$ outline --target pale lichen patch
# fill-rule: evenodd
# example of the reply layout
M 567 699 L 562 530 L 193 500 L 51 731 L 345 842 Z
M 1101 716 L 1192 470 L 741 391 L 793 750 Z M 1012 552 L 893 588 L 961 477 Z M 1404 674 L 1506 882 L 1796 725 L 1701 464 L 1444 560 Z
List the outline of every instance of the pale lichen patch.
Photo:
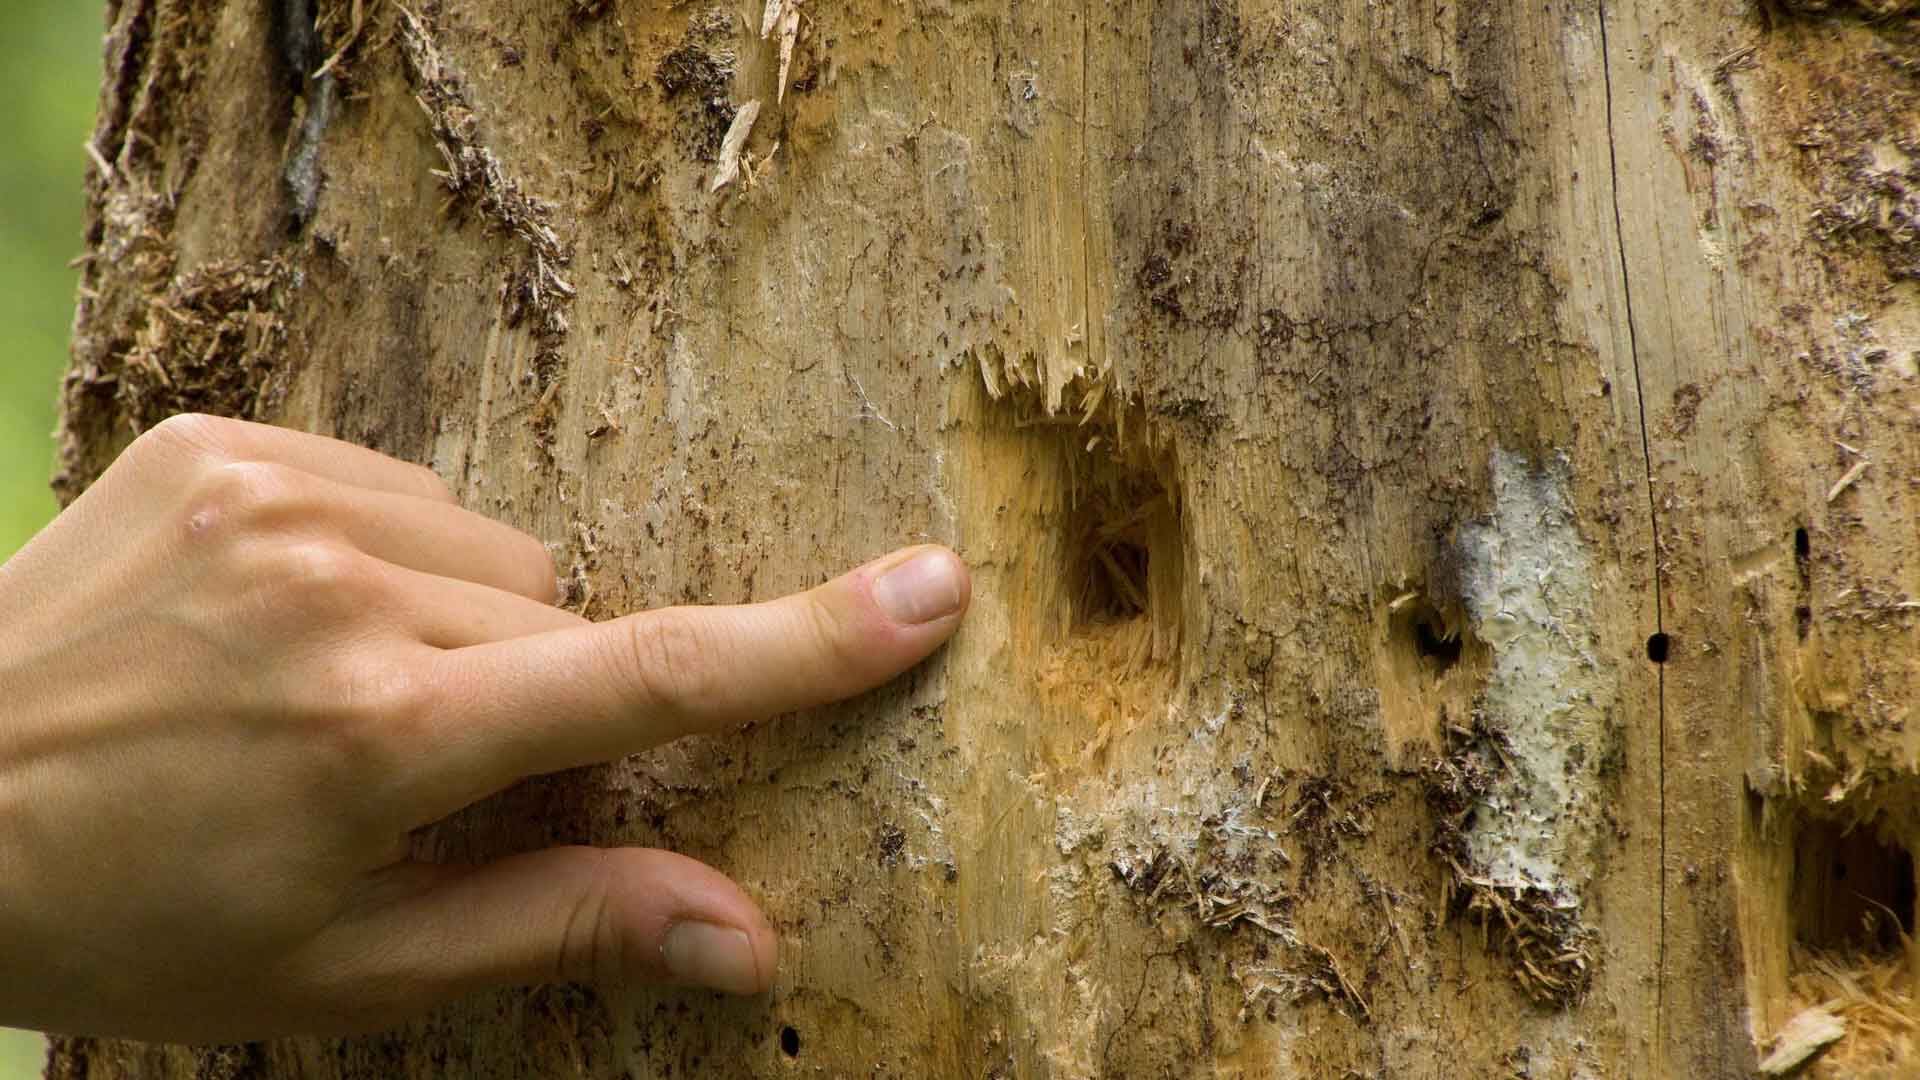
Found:
M 1595 848 L 1607 815 L 1601 774 L 1618 680 L 1597 657 L 1592 560 L 1574 524 L 1570 472 L 1563 461 L 1536 468 L 1520 456 L 1496 450 L 1492 462 L 1493 513 L 1461 531 L 1462 591 L 1473 634 L 1491 651 L 1491 669 L 1470 726 L 1448 728 L 1449 754 L 1427 767 L 1429 802 L 1436 814 L 1435 852 L 1449 866 L 1446 906 L 1487 928 L 1509 959 L 1513 977 L 1529 995 L 1544 1003 L 1568 1005 L 1583 995 L 1592 979 L 1593 931 L 1583 923 L 1584 891 L 1593 876 Z
M 1603 811 L 1598 773 L 1610 710 L 1618 689 L 1612 670 L 1597 661 L 1592 560 L 1574 524 L 1568 471 L 1563 462 L 1536 469 L 1520 456 L 1496 450 L 1493 460 L 1494 512 L 1489 520 L 1463 530 L 1464 592 L 1475 635 L 1493 652 L 1492 670 L 1480 704 L 1486 723 L 1503 737 L 1510 769 L 1482 798 L 1480 811 L 1466 836 L 1476 867 L 1501 885 L 1539 887 L 1576 904 L 1592 871 L 1590 855 Z

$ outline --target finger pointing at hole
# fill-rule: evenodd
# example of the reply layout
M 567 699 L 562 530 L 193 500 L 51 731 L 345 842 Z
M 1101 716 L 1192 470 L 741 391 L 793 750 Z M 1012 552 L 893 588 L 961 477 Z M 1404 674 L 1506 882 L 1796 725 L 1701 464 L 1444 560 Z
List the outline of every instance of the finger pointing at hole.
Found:
M 433 679 L 439 706 L 427 759 L 442 763 L 451 789 L 431 796 L 427 812 L 445 813 L 522 777 L 619 757 L 685 735 L 841 700 L 879 686 L 926 658 L 956 630 L 970 600 L 970 579 L 965 565 L 945 547 L 920 547 L 896 553 L 817 588 L 773 602 L 732 607 L 674 608 L 643 613 L 606 623 L 444 653 Z

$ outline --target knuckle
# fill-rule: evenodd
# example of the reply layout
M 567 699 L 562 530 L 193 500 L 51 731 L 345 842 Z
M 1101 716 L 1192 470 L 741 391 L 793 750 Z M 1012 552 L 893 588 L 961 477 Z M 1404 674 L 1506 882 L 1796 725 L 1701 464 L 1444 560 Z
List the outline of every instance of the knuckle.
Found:
M 842 610 L 831 604 L 809 596 L 803 603 L 801 611 L 808 642 L 819 662 L 831 671 L 852 671 L 865 667 L 866 653 L 860 646 L 861 636 Z
M 624 636 L 625 655 L 616 659 L 616 669 L 646 707 L 672 714 L 685 712 L 690 704 L 715 698 L 718 685 L 718 642 L 711 624 L 683 608 L 668 608 L 627 620 Z
M 441 502 L 452 503 L 458 502 L 450 486 L 435 470 L 423 465 L 409 465 L 414 487 L 422 497 Z
M 438 703 L 434 685 L 415 668 L 408 666 L 389 666 L 381 672 L 376 683 L 370 685 L 363 699 L 370 708 L 368 714 L 379 726 L 384 745 L 398 749 L 422 748 L 427 745 Z
M 219 530 L 244 532 L 261 525 L 278 511 L 293 503 L 295 484 L 285 468 L 260 462 L 230 461 L 205 469 L 192 486 L 192 494 L 188 502 L 187 518 L 190 529 L 196 534 L 205 534 Z
M 585 864 L 581 871 L 582 880 L 559 937 L 553 973 L 557 980 L 592 984 L 615 972 L 622 947 L 620 927 L 614 916 L 612 900 L 617 870 L 614 853 L 605 850 L 579 849 L 578 856 Z
M 338 675 L 340 708 L 346 719 L 371 725 L 384 741 L 394 733 L 406 731 L 421 721 L 425 715 L 426 690 L 423 683 L 407 667 L 384 662 L 364 659 L 346 666 Z
M 305 715 L 325 745 L 323 756 L 329 774 L 363 778 L 400 776 L 428 714 L 428 693 L 423 681 L 407 666 L 380 659 L 363 650 L 352 650 L 340 654 L 307 683 Z
M 295 598 L 327 599 L 358 590 L 371 574 L 365 558 L 346 546 L 325 542 L 306 542 L 283 545 L 279 548 L 272 572 L 276 586 Z
M 260 541 L 244 546 L 242 573 L 265 610 L 278 613 L 280 622 L 297 630 L 331 633 L 341 620 L 358 620 L 381 607 L 379 572 L 372 559 L 344 544 L 325 540 L 296 542 Z
M 170 416 L 151 428 L 136 440 L 135 447 L 145 449 L 165 447 L 183 451 L 196 456 L 223 456 L 227 453 L 235 421 L 200 413 L 183 413 Z

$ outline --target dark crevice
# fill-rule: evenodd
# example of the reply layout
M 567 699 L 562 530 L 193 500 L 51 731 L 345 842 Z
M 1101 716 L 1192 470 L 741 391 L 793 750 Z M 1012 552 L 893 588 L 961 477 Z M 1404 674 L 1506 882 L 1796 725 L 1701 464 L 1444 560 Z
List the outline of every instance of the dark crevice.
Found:
M 1429 678 L 1437 678 L 1455 666 L 1462 657 L 1465 645 L 1463 635 L 1456 628 L 1462 620 L 1445 617 L 1424 595 L 1397 604 L 1398 610 L 1390 609 L 1393 635 L 1420 658 L 1420 666 Z
M 1123 539 L 1105 540 L 1089 538 L 1088 554 L 1083 557 L 1081 569 L 1083 576 L 1075 595 L 1076 624 L 1120 621 L 1148 614 L 1150 605 L 1149 549 L 1142 544 Z
M 1088 135 L 1091 106 L 1090 72 L 1092 40 L 1092 18 L 1099 6 L 1089 3 L 1082 6 L 1082 56 L 1080 98 L 1080 182 L 1088 182 L 1091 155 Z M 1088 351 L 1091 356 L 1094 312 L 1091 295 L 1094 259 L 1092 244 L 1091 209 L 1086 199 L 1078 200 L 1082 215 L 1082 330 Z M 1103 370 L 1105 365 L 1098 365 L 1095 370 Z M 1104 336 L 1099 344 L 1105 348 Z
M 116 12 L 104 44 L 107 85 L 102 97 L 100 120 L 94 138 L 95 149 L 117 170 L 125 163 L 122 151 L 131 124 L 137 98 L 155 48 L 151 4 L 137 4 L 128 15 L 124 25 Z M 102 174 L 100 180 L 103 188 L 111 183 L 113 177 Z
M 1443 671 L 1458 663 L 1464 644 L 1458 636 L 1447 637 L 1430 622 L 1422 621 L 1416 625 L 1416 648 L 1421 656 L 1434 662 L 1438 670 Z
M 270 11 L 280 45 L 280 54 L 285 66 L 284 75 L 288 88 L 296 92 L 302 89 L 308 77 L 320 64 L 321 43 L 315 29 L 316 15 L 313 0 L 283 0 Z
M 314 0 L 283 0 L 274 10 L 293 115 L 299 134 L 284 166 L 283 179 L 289 204 L 289 234 L 298 236 L 315 214 L 322 180 L 319 163 L 320 143 L 332 119 L 337 97 L 336 81 L 331 73 L 316 75 L 324 62 L 322 44 L 316 29 Z
M 1800 601 L 1795 608 L 1796 637 L 1804 643 L 1810 635 L 1812 612 L 1810 599 L 1811 581 L 1811 553 L 1810 534 L 1805 526 L 1796 529 L 1794 536 L 1794 549 Z
M 1911 852 L 1900 844 L 1884 842 L 1876 829 L 1868 826 L 1849 827 L 1835 820 L 1815 819 L 1803 822 L 1795 849 L 1792 885 L 1792 914 L 1796 942 L 1817 949 L 1880 956 L 1897 954 L 1914 931 L 1916 898 L 1914 864 Z
M 1167 660 L 1178 637 L 1179 589 L 1184 561 L 1178 502 L 1152 469 L 1089 456 L 1084 459 L 1084 475 L 1102 478 L 1079 493 L 1077 505 L 1067 508 L 1065 560 L 1062 568 L 1070 610 L 1070 627 L 1075 634 L 1096 636 L 1144 619 L 1154 659 Z
M 1632 294 L 1632 277 L 1626 245 L 1620 195 L 1620 174 L 1615 126 L 1615 106 L 1606 0 L 1598 0 L 1601 55 L 1607 114 L 1609 163 L 1616 243 L 1619 256 L 1630 353 L 1633 366 L 1651 528 L 1655 609 L 1655 635 L 1648 640 L 1650 657 L 1657 637 L 1665 648 L 1663 569 L 1661 565 L 1659 515 Z M 1664 1025 L 1667 958 L 1667 773 L 1666 766 L 1667 720 L 1665 704 L 1665 663 L 1657 663 L 1658 762 L 1657 777 L 1659 812 L 1657 889 L 1659 906 L 1656 969 L 1655 1061 L 1664 1061 Z

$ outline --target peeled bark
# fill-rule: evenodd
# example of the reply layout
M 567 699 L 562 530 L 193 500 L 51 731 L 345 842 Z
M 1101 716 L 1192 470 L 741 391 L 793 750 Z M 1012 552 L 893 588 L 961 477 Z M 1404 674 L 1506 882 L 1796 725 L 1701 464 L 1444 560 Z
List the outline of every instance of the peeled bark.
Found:
M 555 988 L 481 998 L 382 1037 L 196 1051 L 62 1040 L 51 1076 L 154 1076 L 1747 1076 L 1829 969 L 1884 972 L 1881 999 L 1910 1018 L 1920 720 L 1920 35 L 1912 1 L 1484 4 L 1181 0 L 1055 5 L 858 0 L 752 9 L 613 0 L 435 2 L 124 0 L 111 4 L 90 233 L 57 485 L 75 495 L 135 432 L 176 410 L 222 411 L 340 436 L 436 468 L 473 507 L 543 536 L 558 554 L 572 607 L 597 617 L 668 603 L 770 598 L 909 540 L 949 542 L 976 567 L 976 608 L 960 638 L 928 667 L 857 703 L 523 785 L 417 837 L 420 856 L 474 861 L 559 842 L 666 845 L 726 869 L 762 901 L 784 937 L 781 987 L 766 999 Z M 1912 1071 L 1907 1030 L 1858 1001 L 1835 1010 L 1851 1029 L 1816 1065 Z

